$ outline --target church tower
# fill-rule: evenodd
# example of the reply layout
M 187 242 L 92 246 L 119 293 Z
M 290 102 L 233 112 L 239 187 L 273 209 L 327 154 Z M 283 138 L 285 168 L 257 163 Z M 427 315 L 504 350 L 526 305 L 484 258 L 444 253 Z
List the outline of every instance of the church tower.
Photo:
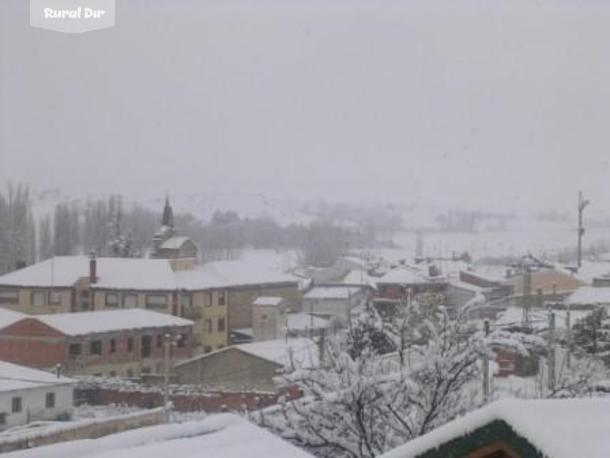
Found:
M 152 251 L 150 257 L 158 259 L 169 259 L 173 270 L 181 270 L 194 268 L 198 255 L 198 249 L 194 242 L 188 237 L 178 235 L 174 225 L 174 219 L 173 210 L 168 195 L 166 195 L 161 221 L 161 226 L 154 235 L 152 241 Z

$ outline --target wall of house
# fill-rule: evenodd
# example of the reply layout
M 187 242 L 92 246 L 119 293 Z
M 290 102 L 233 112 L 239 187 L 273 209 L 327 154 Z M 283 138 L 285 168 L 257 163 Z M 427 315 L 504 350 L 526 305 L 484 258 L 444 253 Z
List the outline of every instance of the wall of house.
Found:
M 99 418 L 79 422 L 75 425 L 66 424 L 63 428 L 54 432 L 43 431 L 38 434 L 34 431 L 26 435 L 20 435 L 9 440 L 5 440 L 0 443 L 0 453 L 3 453 L 62 442 L 84 439 L 92 439 L 130 430 L 164 423 L 165 415 L 162 408 L 158 408 L 141 412 L 107 418 Z
M 72 311 L 73 295 L 73 289 L 69 288 L 18 288 L 7 286 L 0 286 L 0 290 L 18 290 L 18 298 L 17 302 L 10 301 L 4 302 L 0 302 L 0 307 L 7 308 L 24 313 L 31 314 L 41 314 L 67 312 Z M 47 299 L 45 305 L 41 306 L 34 305 L 32 299 L 32 295 L 35 291 L 44 293 Z M 52 290 L 57 297 L 58 304 L 49 304 L 49 298 Z
M 67 357 L 67 349 L 65 338 L 62 334 L 33 318 L 27 318 L 19 321 L 0 331 L 0 359 L 6 361 L 31 367 L 46 368 L 52 368 L 57 364 L 63 364 Z
M 260 341 L 278 339 L 283 337 L 286 327 L 286 323 L 285 306 L 281 305 L 274 306 L 253 305 L 253 326 L 252 328 L 254 341 Z
M 163 336 L 168 333 L 173 336 L 184 335 L 184 342 L 179 345 L 172 345 L 171 353 L 172 359 L 184 359 L 192 356 L 192 329 L 188 326 L 149 329 L 103 333 L 66 337 L 34 319 L 25 319 L 0 331 L 0 359 L 33 367 L 53 369 L 57 364 L 61 364 L 65 373 L 73 374 L 134 377 L 144 370 L 154 373 L 162 370 L 164 355 Z M 142 354 L 142 338 L 146 335 L 151 337 L 150 355 L 145 358 Z M 91 354 L 91 343 L 95 341 L 100 341 L 102 346 L 101 354 Z M 70 355 L 69 350 L 71 344 L 78 344 L 82 348 L 79 356 Z M 132 350 L 127 349 L 129 337 L 133 343 Z M 115 340 L 115 349 L 111 352 L 111 340 Z
M 136 307 L 164 313 L 169 313 L 171 314 L 174 309 L 174 293 L 167 291 L 156 291 L 152 290 L 146 291 L 122 290 L 114 290 L 94 289 L 92 296 L 93 300 L 92 304 L 94 310 L 112 310 L 122 308 L 130 308 L 123 305 L 124 296 L 132 294 L 136 294 Z M 165 306 L 151 305 L 147 304 L 147 295 L 162 295 L 167 298 Z M 118 306 L 107 305 L 106 300 L 106 293 L 117 293 L 119 297 Z
M 0 424 L 0 429 L 21 425 L 38 420 L 53 420 L 65 415 L 69 414 L 73 406 L 73 396 L 74 384 L 65 384 L 63 385 L 38 387 L 22 390 L 8 391 L 0 392 L 0 413 L 6 413 L 4 424 Z M 16 397 L 21 397 L 21 412 L 12 413 L 12 399 Z M 46 408 L 46 393 L 55 393 L 55 406 L 52 408 Z
M 208 352 L 222 348 L 228 345 L 228 319 L 227 294 L 226 290 L 206 290 L 202 291 L 197 291 L 192 293 L 192 306 L 194 313 L 194 318 L 184 317 L 195 320 L 194 333 L 196 339 L 200 345 L 199 351 L 204 352 Z M 221 300 L 223 295 L 225 301 Z M 211 326 L 211 333 L 209 330 Z
M 234 348 L 229 348 L 224 350 L 193 360 L 175 367 L 175 372 L 181 384 L 198 384 L 210 389 L 227 390 L 253 390 L 272 391 L 277 388 L 273 380 L 281 366 L 275 363 L 246 353 Z
M 197 260 L 196 255 L 192 257 L 182 257 L 175 259 L 170 259 L 169 262 L 172 269 L 174 271 L 190 270 L 195 268 Z
M 190 327 L 160 328 L 155 328 L 133 331 L 127 331 L 112 333 L 94 334 L 85 336 L 71 337 L 66 344 L 80 344 L 82 353 L 77 357 L 68 357 L 65 362 L 66 372 L 72 374 L 132 377 L 137 376 L 143 371 L 153 373 L 158 373 L 162 371 L 164 358 L 163 335 L 168 334 L 173 336 L 184 335 L 184 340 L 181 346 L 173 344 L 171 348 L 171 359 L 183 359 L 192 356 L 192 331 Z M 150 336 L 151 347 L 149 356 L 143 357 L 143 336 Z M 95 341 L 102 341 L 102 352 L 98 355 L 91 353 L 91 343 Z M 111 342 L 114 338 L 115 344 L 115 352 L 111 351 Z M 132 338 L 133 345 L 130 352 L 129 348 L 129 338 Z
M 252 303 L 258 296 L 265 296 L 282 297 L 285 301 L 287 308 L 292 311 L 298 311 L 301 297 L 297 283 L 262 284 L 246 287 L 234 287 L 229 289 L 228 298 L 228 309 L 229 329 L 251 328 L 253 316 L 252 313 Z
M 304 313 L 312 313 L 315 315 L 342 320 L 346 322 L 350 320 L 350 310 L 358 306 L 365 304 L 369 295 L 364 291 L 353 294 L 348 298 L 321 298 L 319 299 L 303 297 L 301 311 Z

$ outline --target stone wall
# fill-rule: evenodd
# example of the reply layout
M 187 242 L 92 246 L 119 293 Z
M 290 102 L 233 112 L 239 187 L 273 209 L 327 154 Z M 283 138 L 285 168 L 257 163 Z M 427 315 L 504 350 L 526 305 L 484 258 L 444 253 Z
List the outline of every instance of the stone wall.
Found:
M 9 440 L 0 442 L 0 453 L 30 448 L 62 442 L 83 439 L 93 439 L 133 429 L 160 424 L 164 422 L 164 418 L 163 409 L 155 409 L 148 412 L 133 414 L 105 419 L 99 419 L 88 421 L 84 421 L 74 425 L 66 423 L 65 428 L 50 432 L 26 435 L 20 437 L 13 440 Z

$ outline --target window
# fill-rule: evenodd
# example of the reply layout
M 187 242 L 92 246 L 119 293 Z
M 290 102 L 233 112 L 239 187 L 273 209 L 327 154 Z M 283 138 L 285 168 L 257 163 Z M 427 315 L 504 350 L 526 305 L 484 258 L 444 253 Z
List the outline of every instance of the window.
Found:
M 159 308 L 166 307 L 167 305 L 167 297 L 166 295 L 156 294 L 148 294 L 146 297 L 146 301 L 147 307 L 155 308 Z
M 99 340 L 95 340 L 97 341 L 92 341 L 90 344 L 90 354 L 93 355 L 101 355 L 102 353 L 102 342 Z
M 176 343 L 177 347 L 182 348 L 186 346 L 187 337 L 186 334 L 179 334 L 176 340 Z
M 204 353 L 208 353 L 212 351 L 212 347 L 210 346 L 204 346 Z
M 187 308 L 192 306 L 192 295 L 188 294 L 182 294 L 180 298 L 181 300 L 181 305 L 183 308 Z
M 221 349 L 224 348 L 224 345 L 220 344 L 218 346 L 217 344 L 217 349 Z
M 143 358 L 147 358 L 151 356 L 152 350 L 152 339 L 150 335 L 143 335 L 141 338 L 141 347 L 140 345 L 141 353 L 141 357 Z
M 205 331 L 209 333 L 212 333 L 213 331 L 213 324 L 211 319 L 205 319 Z
M 218 306 L 224 306 L 226 302 L 225 292 L 224 291 L 218 293 Z
M 212 293 L 205 293 L 204 300 L 204 305 L 208 307 L 212 305 Z
M 127 351 L 129 352 L 133 351 L 133 339 L 132 337 L 128 337 L 127 342 Z
M 69 345 L 69 355 L 70 359 L 74 359 L 81 355 L 82 351 L 82 349 L 81 344 L 77 343 L 75 343 Z
M 126 375 L 128 378 L 132 378 L 134 373 L 132 369 L 127 369 L 126 374 Z
M 225 330 L 225 320 L 224 318 L 220 318 L 218 319 L 217 328 L 218 332 L 224 332 Z
M 54 305 L 60 305 L 61 303 L 61 297 L 62 297 L 61 293 L 57 291 L 51 290 L 49 293 L 49 304 Z
M 117 375 L 116 371 L 111 371 L 109 375 L 111 376 L 109 377 L 116 377 Z
M 119 303 L 119 297 L 118 293 L 114 292 L 107 292 L 105 295 L 105 305 L 108 307 L 118 307 Z
M 22 398 L 20 397 L 13 397 L 12 400 L 12 413 L 20 413 L 22 410 Z
M 116 351 L 116 339 L 111 339 L 110 342 L 110 351 L 111 353 L 115 353 Z
M 123 295 L 123 307 L 128 308 L 133 308 L 137 307 L 137 295 L 133 293 L 127 293 Z
M 0 425 L 5 425 L 6 423 L 6 418 L 7 414 L 4 412 L 0 412 Z
M 32 305 L 37 306 L 41 306 L 45 305 L 46 301 L 46 295 L 44 291 L 33 291 L 32 293 L 32 297 L 31 302 L 32 300 Z
M 158 334 L 157 337 L 157 348 L 161 348 L 163 345 L 164 335 L 162 334 Z
M 45 406 L 47 409 L 51 409 L 55 407 L 55 393 L 53 392 L 47 392 L 45 396 Z
M 19 293 L 18 290 L 14 289 L 0 289 L 0 304 L 17 304 L 18 302 Z

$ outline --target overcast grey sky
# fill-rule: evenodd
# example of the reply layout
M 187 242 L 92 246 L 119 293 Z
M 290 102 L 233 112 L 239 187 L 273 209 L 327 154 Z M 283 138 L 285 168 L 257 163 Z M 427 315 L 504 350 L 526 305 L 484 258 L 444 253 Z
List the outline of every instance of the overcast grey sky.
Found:
M 34 186 L 59 186 L 71 192 L 205 191 L 235 189 L 287 195 L 352 199 L 372 199 L 517 206 L 571 206 L 580 187 L 598 203 L 610 206 L 610 2 L 509 0 L 505 1 L 343 1 L 117 0 L 116 28 L 73 36 L 29 27 L 27 0 L 0 0 L 0 180 L 22 180 Z

